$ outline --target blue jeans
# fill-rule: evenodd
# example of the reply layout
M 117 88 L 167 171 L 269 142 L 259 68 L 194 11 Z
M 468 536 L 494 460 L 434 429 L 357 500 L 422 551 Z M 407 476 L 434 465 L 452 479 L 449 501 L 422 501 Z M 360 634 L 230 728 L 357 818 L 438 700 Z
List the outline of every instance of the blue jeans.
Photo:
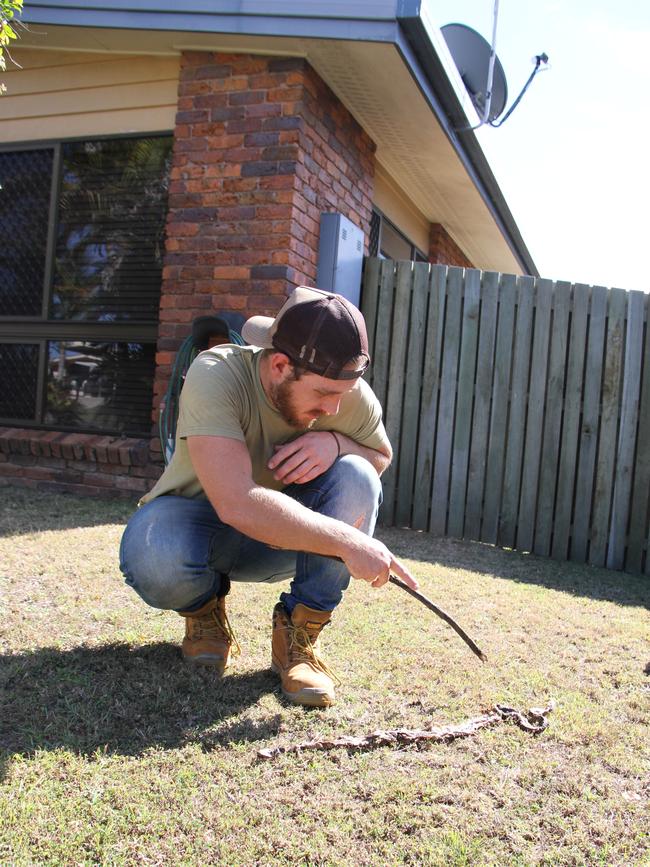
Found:
M 226 594 L 231 582 L 273 582 L 293 579 L 288 593 L 282 593 L 280 598 L 290 613 L 298 602 L 316 610 L 331 611 L 338 605 L 351 578 L 344 564 L 338 560 L 309 553 L 277 549 L 248 537 L 221 521 L 208 500 L 165 495 L 146 503 L 131 517 L 123 534 L 120 551 L 120 568 L 128 584 L 150 605 L 157 608 L 184 611 L 197 610 L 211 598 Z M 381 499 L 381 484 L 375 470 L 365 459 L 349 454 L 336 460 L 330 469 L 306 485 L 292 484 L 282 492 L 315 512 L 352 524 L 363 516 L 359 529 L 372 536 Z

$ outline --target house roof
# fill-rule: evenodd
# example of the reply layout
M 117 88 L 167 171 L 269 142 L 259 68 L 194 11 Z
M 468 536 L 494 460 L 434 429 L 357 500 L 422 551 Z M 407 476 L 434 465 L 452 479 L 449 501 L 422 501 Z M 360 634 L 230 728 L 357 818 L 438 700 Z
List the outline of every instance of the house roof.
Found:
M 163 0 L 30 0 L 22 19 L 33 28 L 22 36 L 21 44 L 43 48 L 143 54 L 177 54 L 185 50 L 227 51 L 304 56 L 377 143 L 377 160 L 428 221 L 441 223 L 474 263 L 484 269 L 537 275 L 537 270 L 471 126 L 477 118 L 440 31 L 432 21 L 423 0 L 356 0 L 352 3 L 335 0 L 227 0 L 186 0 L 182 5 Z

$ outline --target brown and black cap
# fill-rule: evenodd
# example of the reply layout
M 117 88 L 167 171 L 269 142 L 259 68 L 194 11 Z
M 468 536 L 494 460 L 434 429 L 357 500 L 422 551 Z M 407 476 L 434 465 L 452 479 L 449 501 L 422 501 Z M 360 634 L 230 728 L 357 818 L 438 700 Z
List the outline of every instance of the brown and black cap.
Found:
M 293 291 L 275 318 L 263 316 L 254 316 L 243 325 L 242 334 L 247 343 L 264 348 L 274 349 L 287 355 L 293 363 L 309 371 L 331 379 L 356 379 L 364 373 L 370 362 L 367 334 L 364 320 L 360 311 L 341 295 L 309 287 L 300 286 Z

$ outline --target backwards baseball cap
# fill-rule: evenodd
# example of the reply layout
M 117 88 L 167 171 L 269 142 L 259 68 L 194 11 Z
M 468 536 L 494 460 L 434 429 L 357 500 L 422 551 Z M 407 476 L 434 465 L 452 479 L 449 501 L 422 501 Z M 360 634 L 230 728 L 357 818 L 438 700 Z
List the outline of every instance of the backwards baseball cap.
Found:
M 356 379 L 364 373 L 370 362 L 367 334 L 364 320 L 360 311 L 341 295 L 303 286 L 295 288 L 275 318 L 255 315 L 245 323 L 242 329 L 242 336 L 247 343 L 264 348 L 274 349 L 287 355 L 292 362 L 309 371 L 331 379 Z

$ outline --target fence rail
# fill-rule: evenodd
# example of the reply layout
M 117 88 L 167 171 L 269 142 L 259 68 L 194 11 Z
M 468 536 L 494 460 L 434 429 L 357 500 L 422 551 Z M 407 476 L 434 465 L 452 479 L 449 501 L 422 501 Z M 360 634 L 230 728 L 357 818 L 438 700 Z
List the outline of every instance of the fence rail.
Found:
M 370 381 L 385 410 L 386 427 L 397 457 L 384 477 L 383 523 L 430 531 L 436 534 L 482 541 L 554 557 L 650 575 L 650 361 L 649 294 L 442 266 L 366 259 L 362 299 L 373 357 Z

